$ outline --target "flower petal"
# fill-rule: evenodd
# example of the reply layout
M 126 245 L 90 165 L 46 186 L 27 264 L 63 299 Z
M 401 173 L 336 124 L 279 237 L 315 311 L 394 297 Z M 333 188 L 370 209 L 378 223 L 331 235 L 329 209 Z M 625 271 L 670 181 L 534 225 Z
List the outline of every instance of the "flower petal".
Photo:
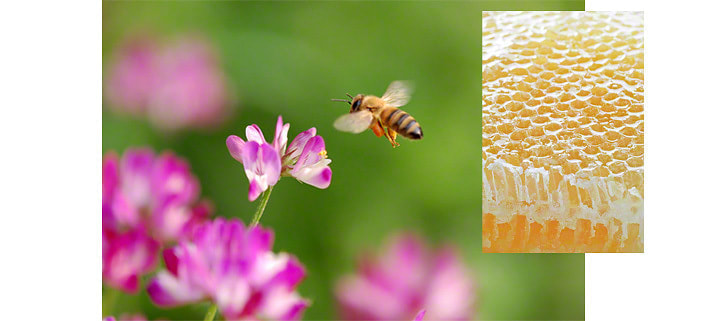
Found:
M 136 115 L 143 113 L 152 94 L 158 87 L 161 78 L 160 65 L 160 47 L 155 39 L 143 36 L 128 39 L 121 45 L 116 58 L 107 69 L 106 85 L 105 92 L 109 107 L 118 112 Z
M 310 139 L 316 135 L 316 128 L 314 127 L 309 129 L 298 134 L 291 143 L 286 151 L 286 159 L 284 163 L 289 165 L 299 158 L 306 144 Z
M 310 166 L 302 167 L 292 170 L 290 174 L 295 178 L 301 181 L 318 188 L 324 189 L 330 186 L 332 175 L 332 170 L 327 166 L 331 161 L 328 159 L 323 159 L 317 163 Z
M 244 253 L 243 257 L 251 262 L 255 262 L 257 258 L 269 252 L 273 246 L 274 234 L 272 230 L 263 227 L 259 225 L 250 227 L 246 230 L 245 244 L 241 249 Z
M 319 161 L 324 157 L 319 154 L 325 150 L 325 144 L 323 138 L 320 136 L 314 136 L 308 140 L 304 147 L 300 156 L 294 167 L 294 170 L 298 170 L 300 167 L 313 165 Z
M 297 293 L 286 287 L 281 286 L 267 291 L 264 295 L 263 304 L 260 309 L 259 314 L 262 315 L 268 319 L 279 320 L 299 320 L 304 309 L 309 305 L 308 301 L 300 297 Z
M 171 242 L 179 239 L 184 231 L 186 226 L 191 219 L 193 212 L 189 205 L 176 201 L 168 201 L 153 211 L 151 219 L 154 232 L 158 237 L 160 239 L 167 242 Z
M 385 256 L 383 257 L 380 268 L 394 284 L 397 284 L 405 290 L 416 287 L 416 285 L 422 283 L 427 275 L 426 271 L 427 263 L 426 249 L 423 241 L 413 234 L 402 234 L 393 239 L 389 245 Z
M 303 312 L 310 304 L 308 300 L 297 297 L 297 299 L 293 300 L 289 310 L 287 310 L 286 313 L 281 316 L 281 320 L 289 321 L 294 320 L 300 320 Z
M 136 207 L 143 207 L 149 204 L 151 197 L 150 175 L 153 168 L 154 159 L 154 155 L 152 151 L 148 149 L 130 149 L 125 152 L 121 161 L 121 167 L 119 171 L 121 175 L 121 188 L 128 200 Z
M 103 256 L 103 278 L 108 284 L 130 293 L 136 293 L 139 288 L 139 276 L 149 272 L 153 269 L 157 262 L 157 256 L 160 244 L 155 240 L 148 236 L 141 229 L 136 229 L 122 234 L 105 233 L 104 238 L 106 250 Z
M 280 285 L 286 286 L 287 289 L 292 289 L 305 278 L 306 274 L 305 268 L 303 266 L 295 257 L 289 256 L 288 257 L 286 264 L 282 267 L 281 271 L 274 275 L 271 281 L 270 280 L 269 286 Z M 278 255 L 284 255 L 283 253 Z
M 242 162 L 242 150 L 244 147 L 245 142 L 239 137 L 235 135 L 231 135 L 226 139 L 226 144 L 231 156 L 236 160 L 240 162 Z
M 176 254 L 174 248 L 170 248 L 163 251 L 163 257 L 165 264 L 166 269 L 174 276 L 177 277 L 178 275 L 178 269 L 179 259 Z
M 192 175 L 188 163 L 183 159 L 169 152 L 163 152 L 156 160 L 154 164 L 151 176 L 151 190 L 153 198 L 158 206 L 169 201 L 176 201 L 182 203 L 190 203 L 195 201 L 199 194 L 200 187 L 197 179 Z
M 276 184 L 280 177 L 281 171 L 281 161 L 279 153 L 271 145 L 265 144 L 260 145 L 261 157 L 261 167 L 263 175 L 267 177 L 266 181 L 268 185 L 272 186 Z
M 430 278 L 431 278 L 428 292 L 424 300 L 424 305 L 429 311 L 431 316 L 435 316 L 438 319 L 465 319 L 469 315 L 472 308 L 472 303 L 475 299 L 474 287 L 474 283 L 467 270 L 466 267 L 452 248 L 446 248 L 439 250 L 433 261 L 434 265 Z
M 198 289 L 193 287 L 189 287 L 186 283 L 181 281 L 168 272 L 164 271 L 161 271 L 151 280 L 146 289 L 152 301 L 157 305 L 163 307 L 171 307 L 179 305 L 198 301 L 206 296 Z
M 231 110 L 230 97 L 226 83 L 226 78 L 220 66 L 214 51 L 208 43 L 196 37 L 182 37 L 164 47 L 160 61 L 160 84 L 151 93 L 148 109 L 148 117 L 158 127 L 165 130 L 176 130 L 183 127 L 211 128 L 223 123 Z
M 257 169 L 258 165 L 258 155 L 260 143 L 251 141 L 246 142 L 242 151 L 242 160 L 247 178 L 251 180 L 256 174 Z
M 424 317 L 426 310 L 424 309 L 422 309 L 416 316 L 414 320 L 415 321 L 422 321 Z
M 192 208 L 190 220 L 184 225 L 183 230 L 179 236 L 178 240 L 186 238 L 191 238 L 196 228 L 208 220 L 210 216 L 213 212 L 213 206 L 211 202 L 207 200 L 201 200 Z
M 128 227 L 132 228 L 140 225 L 141 219 L 139 210 L 128 198 L 123 192 L 118 192 L 114 194 L 113 201 L 110 208 L 111 218 L 107 223 L 112 222 L 116 225 L 112 228 L 118 229 Z
M 262 144 L 266 143 L 266 141 L 261 130 L 260 129 L 256 124 L 254 124 L 246 127 L 246 135 L 247 141 L 251 141 L 256 142 L 260 144 Z
M 250 182 L 248 196 L 249 201 L 253 201 L 257 199 L 259 196 L 265 189 L 261 187 L 257 180 L 255 179 L 251 181 Z
M 364 278 L 357 276 L 349 276 L 340 280 L 336 287 L 336 295 L 338 300 L 342 306 L 344 319 L 353 320 L 402 320 L 402 311 L 406 311 L 408 303 L 404 302 L 396 295 L 390 292 L 386 289 L 386 284 L 374 283 Z
M 296 258 L 285 253 L 275 254 L 271 252 L 263 252 L 259 254 L 261 255 L 248 257 L 246 259 L 252 258 L 253 264 L 248 277 L 251 281 L 252 286 L 267 289 L 279 287 L 285 287 L 289 289 L 294 289 L 295 285 L 302 281 L 306 274 L 305 269 Z
M 246 280 L 233 275 L 219 283 L 216 290 L 215 299 L 221 313 L 227 320 L 238 320 L 240 315 L 245 312 L 249 313 L 248 311 L 244 311 L 250 303 L 250 297 L 252 299 L 250 286 Z
M 102 167 L 102 197 L 103 203 L 109 203 L 114 192 L 118 188 L 119 184 L 119 178 L 118 167 L 119 159 L 118 155 L 112 152 L 108 152 L 104 157 Z
M 288 131 L 290 127 L 290 124 L 283 124 L 282 116 L 279 116 L 277 122 L 274 138 L 273 144 L 274 148 L 278 151 L 281 156 L 286 152 L 286 145 L 288 137 Z

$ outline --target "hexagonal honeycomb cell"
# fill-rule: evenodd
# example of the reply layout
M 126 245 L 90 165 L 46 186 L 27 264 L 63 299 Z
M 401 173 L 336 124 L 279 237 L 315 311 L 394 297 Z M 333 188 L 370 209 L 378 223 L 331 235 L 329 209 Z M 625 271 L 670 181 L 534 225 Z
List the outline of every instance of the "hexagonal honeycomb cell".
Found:
M 483 252 L 643 252 L 644 145 L 644 57 L 642 12 L 483 12 L 482 128 L 483 186 Z

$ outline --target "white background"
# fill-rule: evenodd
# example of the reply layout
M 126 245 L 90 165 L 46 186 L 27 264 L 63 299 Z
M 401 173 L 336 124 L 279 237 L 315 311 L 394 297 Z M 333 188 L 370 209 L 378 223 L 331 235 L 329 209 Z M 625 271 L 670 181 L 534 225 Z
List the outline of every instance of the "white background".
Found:
M 50 319 L 99 320 L 101 312 L 100 285 L 101 281 L 100 216 L 101 110 L 101 2 L 93 1 L 77 4 L 64 1 L 49 1 L 43 4 L 15 1 L 4 4 L 0 21 L 0 247 L 0 320 Z M 586 312 L 588 320 L 676 320 L 708 318 L 709 277 L 707 245 L 710 232 L 708 182 L 710 123 L 709 36 L 710 16 L 705 8 L 692 7 L 692 1 L 607 1 L 591 0 L 586 3 L 588 11 L 613 10 L 645 10 L 646 155 L 645 160 L 645 254 L 586 254 Z
M 585 296 L 586 316 L 588 320 L 674 320 L 707 319 L 710 314 L 708 247 L 710 236 L 710 218 L 708 186 L 710 123 L 710 79 L 710 52 L 707 45 L 710 28 L 710 16 L 707 8 L 693 7 L 691 1 L 586 1 L 586 11 L 604 11 L 643 10 L 645 18 L 645 193 L 644 222 L 645 254 L 585 254 Z
M 98 213 L 101 206 L 101 4 L 98 0 L 79 3 L 64 1 L 18 1 L 4 2 L 0 13 L 0 294 L 0 320 L 100 320 L 101 316 L 101 217 Z

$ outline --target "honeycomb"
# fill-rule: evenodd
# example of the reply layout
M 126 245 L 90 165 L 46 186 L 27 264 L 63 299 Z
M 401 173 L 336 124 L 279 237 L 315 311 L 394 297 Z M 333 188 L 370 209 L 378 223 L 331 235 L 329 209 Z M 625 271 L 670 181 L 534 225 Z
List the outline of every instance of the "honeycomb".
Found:
M 483 252 L 643 252 L 644 144 L 644 79 L 643 12 L 483 12 L 482 78 Z

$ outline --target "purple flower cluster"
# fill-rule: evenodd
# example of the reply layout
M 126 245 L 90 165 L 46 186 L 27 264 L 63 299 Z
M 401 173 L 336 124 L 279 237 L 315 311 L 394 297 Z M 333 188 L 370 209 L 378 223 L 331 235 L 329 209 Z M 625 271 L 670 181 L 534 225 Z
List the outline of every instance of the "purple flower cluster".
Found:
M 102 169 L 102 221 L 103 277 L 105 282 L 112 286 L 131 293 L 138 292 L 140 275 L 150 272 L 155 266 L 158 252 L 162 244 L 174 242 L 187 236 L 198 225 L 207 219 L 211 211 L 208 203 L 199 199 L 199 183 L 191 172 L 188 163 L 168 152 L 157 156 L 149 149 L 130 149 L 125 152 L 122 158 L 113 153 L 109 153 L 104 157 Z
M 297 320 L 309 303 L 295 292 L 295 287 L 305 277 L 305 270 L 295 257 L 284 253 L 275 254 L 271 250 L 274 238 L 273 232 L 259 226 L 247 227 L 239 220 L 226 220 L 219 218 L 197 228 L 191 241 L 183 240 L 176 247 L 163 251 L 166 270 L 160 271 L 147 287 L 148 292 L 153 302 L 160 306 L 169 307 L 196 302 L 207 299 L 218 305 L 220 313 L 228 320 L 250 319 Z
M 165 130 L 175 130 L 188 127 L 207 128 L 218 124 L 226 118 L 230 106 L 225 79 L 216 55 L 205 40 L 192 36 L 185 36 L 173 41 L 162 43 L 150 37 L 141 37 L 131 38 L 123 44 L 115 55 L 113 63 L 109 66 L 106 84 L 106 92 L 109 105 L 116 112 L 145 116 L 156 126 Z
M 337 285 L 336 293 L 341 309 L 341 318 L 350 320 L 423 320 L 425 308 L 427 320 L 468 320 L 472 318 L 474 297 L 473 280 L 453 249 L 444 248 L 434 252 L 429 251 L 419 239 L 412 235 L 402 235 L 395 238 L 381 257 L 364 256 L 357 274 L 343 277 Z
M 211 210 L 208 203 L 200 199 L 200 185 L 186 161 L 170 153 L 156 154 L 148 149 L 129 149 L 120 157 L 112 152 L 103 156 L 102 206 L 103 280 L 107 285 L 131 293 L 138 292 L 140 277 L 155 270 L 161 249 L 165 269 L 158 271 L 151 279 L 146 289 L 151 300 L 160 307 L 172 307 L 207 301 L 213 303 L 208 319 L 218 311 L 225 320 L 299 320 L 310 302 L 299 295 L 296 289 L 307 273 L 303 265 L 291 254 L 273 252 L 274 232 L 259 225 L 245 226 L 240 220 L 219 218 L 208 220 Z M 336 293 L 343 319 L 354 320 L 468 320 L 472 318 L 474 301 L 473 280 L 454 250 L 447 247 L 432 251 L 414 235 L 400 235 L 395 238 L 381 256 L 364 256 L 357 273 L 343 277 L 337 284 Z M 246 127 L 246 141 L 234 135 L 228 137 L 226 144 L 232 157 L 243 164 L 249 183 L 249 201 L 254 200 L 282 177 L 289 176 L 323 190 L 330 185 L 332 173 L 323 138 L 312 128 L 300 133 L 287 145 L 289 125 L 278 116 L 273 142 L 268 143 L 257 124 Z M 142 315 L 121 315 L 121 320 L 146 320 Z M 257 217 L 264 212 L 261 205 Z
M 300 181 L 321 189 L 327 188 L 331 183 L 332 172 L 329 166 L 331 160 L 327 158 L 324 140 L 321 136 L 316 135 L 316 128 L 311 128 L 298 134 L 287 148 L 289 124 L 283 124 L 282 116 L 278 116 L 273 143 L 267 142 L 260 128 L 255 124 L 246 127 L 246 142 L 236 135 L 232 135 L 227 138 L 226 145 L 232 157 L 243 164 L 245 172 L 250 184 L 248 196 L 249 200 L 253 201 L 270 186 L 274 186 L 282 176 L 291 176 Z

